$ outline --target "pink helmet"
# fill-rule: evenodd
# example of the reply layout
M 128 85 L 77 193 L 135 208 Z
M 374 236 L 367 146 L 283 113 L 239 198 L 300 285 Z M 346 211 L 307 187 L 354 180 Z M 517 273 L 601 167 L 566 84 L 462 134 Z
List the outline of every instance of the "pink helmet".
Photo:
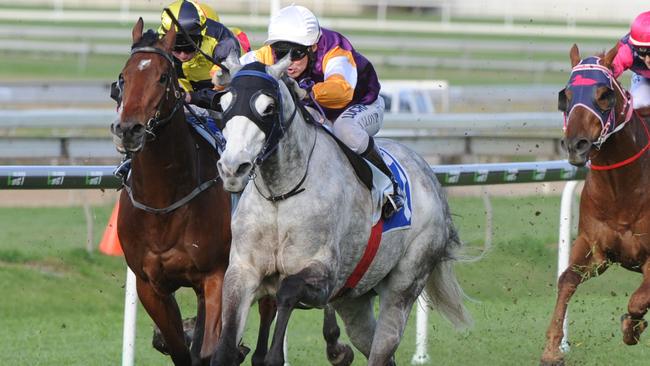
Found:
M 650 11 L 639 14 L 632 23 L 630 33 L 630 43 L 635 46 L 644 47 L 650 47 Z

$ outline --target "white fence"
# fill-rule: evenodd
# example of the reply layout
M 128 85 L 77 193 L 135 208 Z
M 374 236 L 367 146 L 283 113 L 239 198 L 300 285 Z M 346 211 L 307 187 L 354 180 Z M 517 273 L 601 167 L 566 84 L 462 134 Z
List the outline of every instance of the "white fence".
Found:
M 420 154 L 427 156 L 454 157 L 466 157 L 471 155 L 492 156 L 511 156 L 534 157 L 538 159 L 555 159 L 561 155 L 559 141 L 561 137 L 561 114 L 554 112 L 523 112 L 519 113 L 439 113 L 435 114 L 387 113 L 384 119 L 384 127 L 377 136 L 392 138 L 407 144 Z M 109 137 L 80 137 L 74 133 L 49 138 L 13 137 L 9 130 L 0 139 L 0 157 L 17 159 L 46 158 L 50 161 L 62 162 L 83 160 L 102 161 L 120 158 Z M 36 127 L 53 129 L 64 128 L 74 131 L 92 128 L 108 131 L 109 123 L 115 119 L 115 111 L 111 109 L 73 109 L 69 110 L 0 110 L 1 129 L 6 130 Z M 109 136 L 107 131 L 101 136 Z
M 558 277 L 567 267 L 570 246 L 572 199 L 578 179 L 584 179 L 587 173 L 587 168 L 577 168 L 564 161 L 548 161 L 544 162 L 483 164 L 452 165 L 430 166 L 443 186 L 452 186 L 519 183 L 532 182 L 569 181 L 563 191 L 560 218 L 560 233 L 558 254 Z M 121 182 L 112 175 L 113 166 L 0 166 L 0 189 L 75 188 L 117 188 Z M 125 305 L 122 366 L 133 366 L 134 359 L 135 321 L 138 301 L 135 286 L 135 275 L 127 268 L 125 292 Z M 427 352 L 427 312 L 424 306 L 417 306 L 416 321 L 416 349 L 412 359 L 412 364 L 425 364 L 429 359 Z M 562 346 L 564 352 L 568 352 L 567 323 L 565 319 Z

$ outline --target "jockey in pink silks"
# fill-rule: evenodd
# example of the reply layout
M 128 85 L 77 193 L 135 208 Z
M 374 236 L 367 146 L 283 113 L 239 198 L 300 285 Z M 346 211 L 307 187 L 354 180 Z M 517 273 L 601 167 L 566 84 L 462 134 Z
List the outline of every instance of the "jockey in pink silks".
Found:
M 625 71 L 629 69 L 635 74 L 632 77 L 630 91 L 633 98 L 633 105 L 635 109 L 646 107 L 650 106 L 650 11 L 639 14 L 633 21 L 631 27 L 630 32 L 621 39 L 618 44 L 619 48 L 612 64 L 614 75 L 617 78 Z

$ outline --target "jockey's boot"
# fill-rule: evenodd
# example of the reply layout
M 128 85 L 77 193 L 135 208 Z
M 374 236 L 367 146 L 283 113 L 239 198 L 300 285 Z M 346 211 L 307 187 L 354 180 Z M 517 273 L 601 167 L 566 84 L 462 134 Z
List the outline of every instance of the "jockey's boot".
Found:
M 129 173 L 131 168 L 131 158 L 129 154 L 126 154 L 122 160 L 118 165 L 113 172 L 114 175 L 118 178 L 123 181 L 125 181 L 128 176 Z
M 364 158 L 369 161 L 379 169 L 383 173 L 390 178 L 393 185 L 393 194 L 387 197 L 389 202 L 386 202 L 382 208 L 382 219 L 389 219 L 393 214 L 401 209 L 404 205 L 404 196 L 392 172 L 383 159 L 372 137 L 370 137 L 367 149 L 360 155 Z

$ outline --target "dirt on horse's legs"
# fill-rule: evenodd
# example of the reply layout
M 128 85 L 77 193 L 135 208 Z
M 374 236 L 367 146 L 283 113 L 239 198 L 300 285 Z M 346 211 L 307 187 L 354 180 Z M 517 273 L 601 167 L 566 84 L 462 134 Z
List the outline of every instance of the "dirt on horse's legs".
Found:
M 638 343 L 640 335 L 647 327 L 647 322 L 643 318 L 650 304 L 650 261 L 646 261 L 642 268 L 644 277 L 641 285 L 632 295 L 628 304 L 628 313 L 623 315 L 621 321 L 624 342 L 629 345 L 634 345 Z
M 546 334 L 546 344 L 541 359 L 540 365 L 563 365 L 563 355 L 560 349 L 560 344 L 564 335 L 563 330 L 563 325 L 569 300 L 575 292 L 579 284 L 589 279 L 592 275 L 599 274 L 605 271 L 606 267 L 606 263 L 595 247 L 591 246 L 585 238 L 580 236 L 574 241 L 568 268 L 563 272 L 558 281 L 558 295 L 552 318 Z

